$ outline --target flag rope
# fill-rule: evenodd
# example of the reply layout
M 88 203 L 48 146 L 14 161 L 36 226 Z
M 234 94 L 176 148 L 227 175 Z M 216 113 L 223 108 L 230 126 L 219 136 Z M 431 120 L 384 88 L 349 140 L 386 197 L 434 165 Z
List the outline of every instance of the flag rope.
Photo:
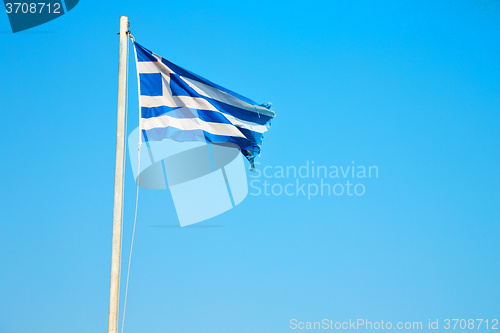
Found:
M 139 187 L 140 173 L 138 174 L 137 183 L 136 199 L 135 208 L 135 212 L 133 228 L 131 243 L 129 257 L 127 274 L 125 294 L 122 321 L 121 333 L 123 333 L 125 317 L 127 300 L 128 292 L 129 278 L 131 262 L 133 245 L 134 241 L 136 225 L 137 217 L 138 206 L 139 192 Z M 141 146 L 139 146 L 138 151 L 138 170 L 140 170 L 140 156 Z
M 123 333 L 125 319 L 128 290 L 130 270 L 133 246 L 135 234 L 137 217 L 138 206 L 139 192 L 140 168 L 140 163 L 141 143 L 139 143 L 138 150 L 138 175 L 136 185 L 137 183 L 136 197 L 135 208 L 134 221 L 131 242 L 129 257 L 127 273 L 125 294 L 122 321 L 121 329 L 121 333 Z M 128 64 L 129 62 L 128 57 L 129 48 L 127 44 L 127 92 L 126 111 L 127 109 L 126 116 L 128 113 L 128 72 L 129 68 Z M 133 41 L 133 37 L 129 32 L 129 35 Z M 128 38 L 127 41 L 128 44 Z
M 129 63 L 129 42 L 127 38 L 127 44 L 126 67 L 126 73 L 125 96 L 125 123 L 124 134 L 125 132 L 124 145 L 123 169 L 122 186 L 122 203 L 124 203 L 125 189 L 126 162 L 127 148 L 127 142 L 126 137 L 127 133 L 128 113 L 128 85 Z M 124 208 L 124 204 L 122 205 L 121 220 L 121 232 L 120 239 L 123 239 L 123 230 Z M 120 274 L 121 272 L 122 256 L 121 256 L 123 244 L 122 240 L 120 243 L 120 252 L 119 269 Z M 118 291 L 120 290 L 121 279 L 118 279 Z M 118 292 L 118 298 L 117 303 L 119 304 L 120 293 Z

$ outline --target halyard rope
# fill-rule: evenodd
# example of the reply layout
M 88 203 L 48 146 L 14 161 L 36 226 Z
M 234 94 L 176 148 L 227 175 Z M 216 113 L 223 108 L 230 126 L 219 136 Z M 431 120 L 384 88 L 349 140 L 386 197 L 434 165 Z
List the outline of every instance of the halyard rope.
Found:
M 138 164 L 137 171 L 138 173 L 136 185 L 137 184 L 135 209 L 134 220 L 131 242 L 129 257 L 127 274 L 125 295 L 123 312 L 121 329 L 121 333 L 123 333 L 124 327 L 126 308 L 128 292 L 129 279 L 131 263 L 132 253 L 136 227 L 138 206 L 139 192 L 140 170 L 140 159 L 141 147 L 141 143 L 139 140 L 138 153 Z M 128 54 L 129 50 L 128 43 L 128 38 L 127 41 L 127 105 L 127 111 L 128 109 L 128 68 L 129 70 L 128 61 Z M 140 130 L 138 135 L 141 136 Z M 132 39 L 134 38 L 129 34 Z

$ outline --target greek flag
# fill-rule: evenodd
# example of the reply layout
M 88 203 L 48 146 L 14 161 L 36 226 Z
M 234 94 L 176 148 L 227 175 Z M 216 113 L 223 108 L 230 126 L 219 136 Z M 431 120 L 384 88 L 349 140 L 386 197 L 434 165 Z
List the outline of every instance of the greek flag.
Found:
M 259 155 L 263 134 L 268 129 L 270 122 L 275 116 L 270 103 L 260 104 L 216 84 L 200 76 L 178 66 L 150 51 L 134 41 L 139 84 L 139 96 L 141 112 L 140 127 L 145 141 L 160 141 L 167 138 L 180 142 L 189 141 L 202 141 L 238 147 L 242 153 L 249 161 L 253 170 L 254 164 L 254 158 Z

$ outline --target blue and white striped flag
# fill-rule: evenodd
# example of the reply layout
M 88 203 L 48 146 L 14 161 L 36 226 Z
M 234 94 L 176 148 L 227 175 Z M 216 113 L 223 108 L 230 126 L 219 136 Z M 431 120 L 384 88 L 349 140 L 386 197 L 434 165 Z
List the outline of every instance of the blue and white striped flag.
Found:
M 140 128 L 146 141 L 160 141 L 167 138 L 180 142 L 189 141 L 201 141 L 222 144 L 235 145 L 249 161 L 252 169 L 254 164 L 254 158 L 259 154 L 263 135 L 275 114 L 271 109 L 271 104 L 260 104 L 218 85 L 200 76 L 178 66 L 150 51 L 134 41 L 136 56 L 136 60 L 139 82 L 139 94 L 141 113 Z

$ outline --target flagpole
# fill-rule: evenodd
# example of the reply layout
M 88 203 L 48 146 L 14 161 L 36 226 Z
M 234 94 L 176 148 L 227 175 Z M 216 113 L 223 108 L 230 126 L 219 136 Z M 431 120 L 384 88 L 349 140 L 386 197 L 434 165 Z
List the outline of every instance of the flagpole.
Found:
M 125 132 L 125 119 L 127 71 L 128 23 L 128 17 L 121 15 L 120 20 L 119 55 L 119 72 L 117 125 L 116 146 L 115 175 L 114 200 L 113 221 L 112 252 L 110 292 L 108 333 L 117 333 L 117 329 L 119 302 L 119 291 L 121 250 L 123 191 L 124 156 Z

